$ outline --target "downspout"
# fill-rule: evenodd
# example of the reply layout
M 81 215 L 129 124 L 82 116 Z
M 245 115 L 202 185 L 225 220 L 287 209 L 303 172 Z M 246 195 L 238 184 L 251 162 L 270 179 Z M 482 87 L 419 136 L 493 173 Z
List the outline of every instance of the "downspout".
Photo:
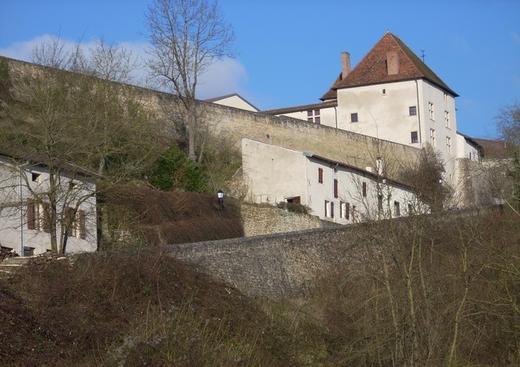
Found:
M 423 142 L 422 140 L 421 123 L 421 121 L 420 123 L 421 117 L 421 109 L 419 103 L 419 96 L 418 83 L 417 79 L 415 79 L 416 89 L 417 107 L 417 112 L 419 128 L 418 132 L 419 136 L 419 140 L 421 147 Z

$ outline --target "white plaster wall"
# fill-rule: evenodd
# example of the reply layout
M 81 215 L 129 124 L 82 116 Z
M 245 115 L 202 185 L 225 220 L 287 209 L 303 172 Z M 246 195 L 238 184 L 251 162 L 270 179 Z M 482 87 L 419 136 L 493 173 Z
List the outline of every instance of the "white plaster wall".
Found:
M 464 136 L 457 134 L 457 158 L 463 158 L 470 159 L 474 161 L 478 161 L 479 159 L 479 153 L 477 149 L 472 145 L 468 143 Z
M 302 152 L 295 151 L 247 139 L 242 139 L 242 151 L 243 173 L 244 181 L 248 187 L 248 200 L 255 203 L 269 203 L 274 204 L 281 202 L 290 197 L 300 196 L 302 204 L 307 205 L 307 190 L 305 172 L 305 158 Z
M 404 81 L 402 82 L 386 83 L 338 90 L 338 127 L 343 129 L 370 136 L 416 147 L 421 144 L 412 144 L 410 135 L 411 131 L 419 131 L 419 124 L 418 115 L 409 116 L 409 107 L 417 106 L 417 90 L 415 81 Z M 358 113 L 358 122 L 351 123 L 351 113 Z
M 413 193 L 398 187 L 383 183 L 378 183 L 374 178 L 366 176 L 341 166 L 337 166 L 326 163 L 318 159 L 309 158 L 306 165 L 309 195 L 308 204 L 312 211 L 311 214 L 326 220 L 342 224 L 346 224 L 393 217 L 393 201 L 399 201 L 401 216 L 408 216 L 408 203 L 412 204 L 415 210 L 425 210 L 422 208 L 418 208 L 418 204 Z M 350 216 L 348 220 L 340 217 L 340 202 L 350 203 Z M 325 217 L 325 200 L 334 203 L 334 218 Z M 378 211 L 378 192 L 383 194 L 383 212 Z M 338 198 L 334 198 L 334 179 L 338 179 Z M 323 183 L 318 182 L 318 168 L 323 168 Z M 364 181 L 367 186 L 366 197 L 363 197 L 362 186 Z
M 457 139 L 457 127 L 455 103 L 454 97 L 449 94 L 445 94 L 443 90 L 424 80 L 419 80 L 420 87 L 421 113 L 421 132 L 423 139 L 422 147 L 430 142 L 430 129 L 434 129 L 436 138 L 434 148 L 444 163 L 445 167 L 445 179 L 451 186 L 456 187 L 455 166 L 455 162 L 459 148 L 459 142 Z M 434 119 L 430 119 L 428 108 L 428 102 L 434 103 Z M 448 111 L 450 116 L 450 127 L 445 127 L 444 111 Z M 451 137 L 451 152 L 447 150 L 446 137 Z
M 336 107 L 329 107 L 325 108 L 320 108 L 320 124 L 332 127 L 336 127 Z M 302 110 L 304 111 L 299 111 L 282 114 L 281 115 L 290 117 L 307 121 L 308 116 L 307 114 L 307 110 Z
M 32 197 L 27 184 L 36 192 L 44 192 L 48 186 L 48 173 L 43 167 L 27 167 L 22 175 L 22 182 L 20 186 L 20 171 L 4 159 L 0 159 L 0 244 L 6 247 L 13 248 L 16 252 L 20 252 L 22 240 L 24 246 L 35 247 L 34 253 L 39 254 L 51 249 L 50 240 L 50 234 L 42 231 L 27 229 L 26 201 Z M 97 247 L 96 214 L 96 202 L 94 197 L 90 197 L 78 208 L 85 211 L 86 221 L 86 239 L 69 237 L 67 245 L 67 253 L 73 253 L 91 251 L 95 251 Z M 88 182 L 75 180 L 78 184 L 78 197 L 95 192 L 95 184 Z M 37 182 L 31 182 L 31 172 L 39 173 L 40 177 Z M 67 186 L 70 179 L 63 177 L 63 184 Z M 58 225 L 57 231 L 58 237 L 61 229 Z M 27 183 L 23 177 L 28 177 Z
M 246 101 L 238 96 L 234 95 L 235 96 L 231 96 L 212 102 L 216 104 L 217 104 L 236 108 L 254 112 L 258 112 L 258 109 L 257 109 Z

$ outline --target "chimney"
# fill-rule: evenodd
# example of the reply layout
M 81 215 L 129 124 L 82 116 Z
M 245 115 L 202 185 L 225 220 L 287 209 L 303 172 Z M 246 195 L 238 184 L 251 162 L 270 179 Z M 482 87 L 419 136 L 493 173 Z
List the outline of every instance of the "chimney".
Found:
M 388 51 L 386 54 L 386 58 L 387 74 L 390 75 L 395 75 L 399 73 L 399 57 L 397 51 Z
M 347 52 L 341 52 L 341 64 L 342 68 L 341 77 L 342 80 L 346 78 L 350 72 L 351 71 L 350 62 L 350 54 Z

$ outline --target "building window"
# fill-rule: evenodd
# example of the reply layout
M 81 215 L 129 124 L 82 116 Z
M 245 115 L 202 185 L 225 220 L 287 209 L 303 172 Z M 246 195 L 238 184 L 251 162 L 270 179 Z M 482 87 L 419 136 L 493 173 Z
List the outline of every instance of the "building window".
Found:
M 398 201 L 394 201 L 394 215 L 395 217 L 399 217 L 401 215 L 400 212 L 400 203 Z
M 350 218 L 350 204 L 345 202 L 340 202 L 340 217 L 347 220 Z
M 414 214 L 413 205 L 414 204 L 408 203 L 408 215 L 412 215 Z
M 446 128 L 450 128 L 450 118 L 449 111 L 445 111 L 444 114 L 445 126 Z
M 324 205 L 324 209 L 325 217 L 330 218 L 334 218 L 334 203 L 327 200 L 325 200 Z
M 325 217 L 329 217 L 330 214 L 329 209 L 329 201 L 325 200 L 324 203 L 324 215 Z
M 32 182 L 38 182 L 39 180 L 40 174 L 38 173 L 32 172 L 31 174 L 31 178 Z
M 299 196 L 295 196 L 297 197 L 291 197 L 286 199 L 286 202 L 290 204 L 301 204 L 301 197 Z
M 353 205 L 351 211 L 352 222 L 353 221 L 357 220 L 356 219 L 357 214 L 356 210 L 356 206 L 354 205 Z
M 431 120 L 435 120 L 434 108 L 434 104 L 432 102 L 428 102 L 428 111 L 429 117 Z
M 350 215 L 350 204 L 345 202 L 340 202 L 340 218 L 349 220 Z
M 43 231 L 49 233 L 50 231 L 50 205 L 47 203 L 38 203 L 34 201 L 30 200 L 27 203 L 26 215 L 27 227 L 28 229 L 33 230 Z
M 351 122 L 354 123 L 358 122 L 358 114 L 356 113 L 351 113 Z
M 363 182 L 362 185 L 362 193 L 363 197 L 366 197 L 367 195 L 367 186 L 366 182 Z
M 320 122 L 320 109 L 309 109 L 311 110 L 307 110 L 307 121 L 312 122 L 319 124 Z
M 333 188 L 334 198 L 338 198 L 338 181 L 339 180 L 335 179 L 334 180 Z
M 446 140 L 446 149 L 449 154 L 451 151 L 451 137 L 448 137 L 447 135 Z
M 318 183 L 323 183 L 323 170 L 322 168 L 318 168 Z
M 409 109 L 409 116 L 415 116 L 417 113 L 417 107 L 415 106 L 410 106 Z
M 383 196 L 382 194 L 378 194 L 378 211 L 380 211 L 380 213 L 383 209 Z
M 443 94 L 444 99 L 444 103 L 447 104 L 448 102 L 448 94 L 446 93 Z
M 386 95 L 386 89 L 382 89 L 382 94 L 385 95 Z
M 430 142 L 433 147 L 435 147 L 435 129 L 430 129 Z
M 411 134 L 411 143 L 413 144 L 418 143 L 418 132 L 416 131 L 412 131 Z

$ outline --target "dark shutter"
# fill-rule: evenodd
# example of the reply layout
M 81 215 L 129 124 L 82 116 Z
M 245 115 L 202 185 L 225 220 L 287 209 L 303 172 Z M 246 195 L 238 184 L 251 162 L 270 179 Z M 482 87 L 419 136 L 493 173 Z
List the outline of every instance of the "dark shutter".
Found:
M 334 179 L 334 188 L 333 186 L 334 194 L 334 198 L 338 198 L 338 180 L 336 179 Z
M 323 183 L 323 170 L 322 168 L 318 168 L 318 181 L 319 183 Z
M 366 182 L 363 182 L 362 185 L 362 193 L 363 197 L 366 197 L 367 195 L 367 187 Z
M 330 217 L 333 218 L 334 218 L 334 202 L 331 202 L 330 205 L 330 212 L 331 210 Z
M 43 213 L 39 213 L 42 217 L 42 230 L 45 232 L 50 233 L 51 227 L 50 218 L 51 218 L 50 214 L 51 208 L 49 204 L 47 203 L 43 203 L 42 205 Z
M 74 224 L 74 209 L 72 208 L 66 208 L 65 211 L 64 226 L 65 224 L 67 234 L 68 236 L 72 236 L 73 235 L 73 231 L 72 231 Z
M 35 208 L 35 204 L 32 200 L 27 202 L 27 229 L 32 230 L 36 229 L 36 225 Z
M 86 239 L 86 216 L 84 211 L 83 210 L 79 210 L 79 230 L 80 238 L 82 239 Z

